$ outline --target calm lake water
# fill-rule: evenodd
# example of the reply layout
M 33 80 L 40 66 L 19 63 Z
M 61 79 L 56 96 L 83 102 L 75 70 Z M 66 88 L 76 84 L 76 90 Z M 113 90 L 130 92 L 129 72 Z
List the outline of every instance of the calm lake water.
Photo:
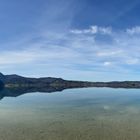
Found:
M 30 93 L 17 97 L 6 97 L 0 100 L 0 140 L 139 140 L 140 138 L 140 89 L 122 89 L 100 88 L 84 88 L 82 89 L 75 89 L 65 90 L 61 92 L 47 93 Z

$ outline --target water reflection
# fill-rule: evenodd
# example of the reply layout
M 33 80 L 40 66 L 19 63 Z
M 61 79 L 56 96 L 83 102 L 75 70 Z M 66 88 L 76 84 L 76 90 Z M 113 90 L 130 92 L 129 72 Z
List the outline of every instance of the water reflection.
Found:
M 11 88 L 5 88 L 1 87 L 0 90 L 0 100 L 5 97 L 16 97 L 21 96 L 21 95 L 30 93 L 35 92 L 45 93 L 60 92 L 64 90 L 64 89 L 68 89 L 69 88 L 57 87 L 49 87 L 43 88 L 45 87 L 41 88 L 36 87 L 32 87 L 28 88 L 30 87 L 25 87 Z

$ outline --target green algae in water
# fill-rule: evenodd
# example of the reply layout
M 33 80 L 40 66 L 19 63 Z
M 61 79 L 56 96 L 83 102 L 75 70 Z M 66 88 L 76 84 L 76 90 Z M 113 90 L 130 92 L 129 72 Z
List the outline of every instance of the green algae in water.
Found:
M 140 136 L 140 89 L 120 89 L 98 88 L 89 88 L 87 89 L 78 89 L 66 90 L 62 92 L 58 92 L 49 94 L 45 93 L 34 93 L 26 94 L 22 96 L 15 98 L 5 98 L 1 100 L 0 105 L 0 140 L 64 140 L 139 140 Z

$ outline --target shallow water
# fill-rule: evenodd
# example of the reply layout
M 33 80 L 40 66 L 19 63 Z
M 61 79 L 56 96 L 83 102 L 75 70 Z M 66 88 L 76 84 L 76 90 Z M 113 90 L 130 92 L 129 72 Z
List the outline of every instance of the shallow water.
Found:
M 84 88 L 82 89 L 75 89 L 65 90 L 61 92 L 49 93 L 30 93 L 17 97 L 7 97 L 3 98 L 0 102 L 0 140 L 64 140 L 140 140 L 140 89 L 122 89 L 100 88 Z

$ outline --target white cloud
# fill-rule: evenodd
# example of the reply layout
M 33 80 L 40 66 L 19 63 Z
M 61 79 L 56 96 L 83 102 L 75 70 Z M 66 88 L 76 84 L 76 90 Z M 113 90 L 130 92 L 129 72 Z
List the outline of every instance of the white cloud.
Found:
M 90 33 L 94 34 L 98 33 L 98 26 L 91 26 L 89 30 L 90 30 Z
M 131 35 L 138 34 L 140 34 L 140 26 L 135 26 L 137 27 L 134 27 L 126 29 L 126 32 Z
M 110 50 L 109 51 L 105 50 L 101 50 L 100 52 L 97 52 L 97 56 L 102 56 L 100 57 L 107 56 L 111 56 L 120 55 L 122 52 L 122 50 L 115 50 L 114 48 L 114 51 Z
M 104 62 L 103 65 L 106 66 L 111 66 L 113 64 L 110 62 Z
M 91 27 L 87 29 L 80 29 L 82 30 L 78 29 L 75 29 L 70 31 L 71 33 L 78 34 L 99 34 L 97 33 L 102 34 L 108 34 L 108 35 L 112 33 L 112 28 L 110 27 L 102 27 L 94 25 L 93 26 L 89 26 Z
M 99 27 L 99 32 L 103 34 L 111 34 L 112 32 L 112 31 L 111 27 Z
M 78 34 L 93 34 L 97 33 L 96 29 L 91 29 L 93 30 L 89 29 L 85 29 L 81 30 L 75 29 L 76 30 L 71 30 L 71 33 Z

